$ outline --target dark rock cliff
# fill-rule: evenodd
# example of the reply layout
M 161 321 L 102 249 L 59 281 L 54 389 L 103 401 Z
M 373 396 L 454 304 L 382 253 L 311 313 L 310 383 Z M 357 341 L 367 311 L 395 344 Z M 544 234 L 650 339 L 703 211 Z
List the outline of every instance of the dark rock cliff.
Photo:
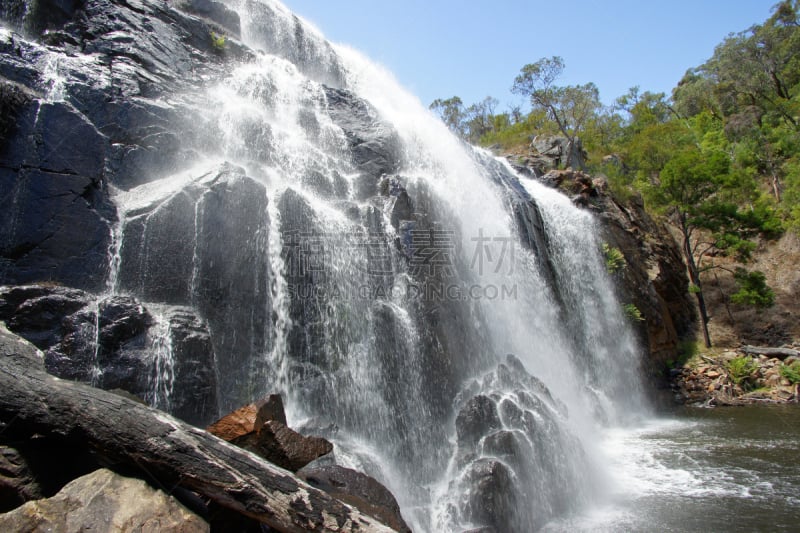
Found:
M 207 1 L 178 2 L 89 0 L 85 1 L 44 0 L 3 4 L 0 36 L 0 198 L 5 206 L 0 215 L 0 285 L 8 286 L 0 297 L 9 327 L 29 338 L 47 353 L 47 367 L 54 374 L 108 388 L 123 388 L 194 423 L 206 423 L 220 413 L 220 390 L 231 390 L 242 372 L 233 372 L 268 342 L 263 328 L 237 337 L 225 335 L 231 322 L 265 321 L 270 311 L 263 254 L 250 252 L 265 246 L 267 227 L 265 190 L 234 168 L 200 170 L 180 194 L 138 205 L 135 212 L 120 211 L 112 198 L 175 172 L 197 158 L 197 148 L 204 143 L 189 125 L 199 86 L 226 74 L 232 61 L 253 54 L 235 40 L 240 31 L 239 16 L 220 3 Z M 194 255 L 199 265 L 187 265 L 180 247 L 192 246 L 187 237 L 197 241 Z M 262 235 L 243 246 L 230 236 L 237 233 Z M 138 297 L 97 297 L 113 288 Z M 232 294 L 245 278 L 252 282 L 245 294 Z M 213 35 L 227 35 L 224 48 L 215 46 Z M 189 220 L 190 225 L 169 224 L 169 217 Z M 226 394 L 222 403 L 229 407 L 238 400 Z M 156 253 L 142 253 L 144 239 Z M 190 234 L 173 235 L 177 227 L 185 227 Z M 259 220 L 260 227 L 247 227 L 246 220 Z M 193 275 L 197 282 L 191 289 L 185 283 Z M 194 218 L 198 204 L 203 206 L 201 216 Z

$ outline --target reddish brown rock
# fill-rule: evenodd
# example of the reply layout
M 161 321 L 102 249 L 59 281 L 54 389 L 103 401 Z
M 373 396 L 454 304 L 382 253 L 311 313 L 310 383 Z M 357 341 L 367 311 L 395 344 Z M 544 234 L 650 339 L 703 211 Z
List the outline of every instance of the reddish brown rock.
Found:
M 208 427 L 207 431 L 229 442 L 244 435 L 248 434 L 254 431 L 257 412 L 257 408 L 255 404 L 249 404 L 230 413 Z
M 287 470 L 296 471 L 302 468 L 312 461 L 333 451 L 333 445 L 325 439 L 320 437 L 307 437 L 300 434 L 281 423 L 276 421 L 269 421 L 258 431 L 242 436 L 231 441 L 234 444 L 250 451 Z
M 273 420 L 287 426 L 287 422 L 281 395 L 273 394 L 263 399 L 240 408 L 226 415 L 207 428 L 209 432 L 229 442 L 253 432 L 259 431 L 267 421 Z
M 287 470 L 297 471 L 312 461 L 331 452 L 334 446 L 327 440 L 320 437 L 306 437 L 289 428 L 286 424 L 286 419 L 281 395 L 271 395 L 264 399 L 236 410 L 208 427 L 209 432 L 231 443 L 248 450 Z

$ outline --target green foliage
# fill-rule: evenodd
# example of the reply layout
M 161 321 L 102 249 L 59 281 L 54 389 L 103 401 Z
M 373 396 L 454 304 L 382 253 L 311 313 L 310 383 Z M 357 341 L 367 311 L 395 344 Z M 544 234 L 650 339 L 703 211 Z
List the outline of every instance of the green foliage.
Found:
M 220 52 L 224 51 L 226 43 L 226 37 L 223 35 L 219 35 L 215 32 L 212 31 L 210 34 L 211 42 L 212 47 L 215 51 Z
M 624 314 L 631 320 L 637 322 L 641 322 L 645 320 L 640 310 L 632 303 L 628 303 L 623 306 Z
M 753 306 L 759 308 L 765 308 L 774 305 L 774 292 L 767 286 L 764 272 L 756 271 L 749 272 L 743 268 L 737 268 L 734 276 L 738 289 L 736 293 L 730 296 L 731 301 L 736 304 Z
M 751 376 L 758 366 L 749 356 L 741 356 L 729 360 L 725 365 L 731 379 L 735 384 L 745 386 L 749 381 Z
M 608 243 L 602 243 L 602 250 L 605 262 L 607 273 L 613 274 L 618 272 L 626 267 L 626 261 L 624 255 L 620 249 L 609 245 Z
M 464 131 L 463 125 L 464 117 L 464 106 L 461 98 L 456 96 L 445 99 L 436 99 L 429 105 L 429 109 L 436 113 L 447 126 L 450 130 L 463 137 Z
M 572 144 L 584 130 L 587 124 L 596 116 L 601 107 L 598 89 L 594 83 L 570 86 L 558 86 L 554 84 L 561 75 L 565 66 L 562 57 L 554 56 L 550 58 L 543 58 L 534 63 L 525 65 L 515 79 L 511 91 L 516 94 L 528 97 L 534 109 L 545 111 L 561 132 Z
M 496 115 L 494 119 L 494 128 L 482 136 L 480 140 L 480 145 L 489 146 L 497 144 L 506 149 L 528 146 L 534 133 L 540 134 L 547 133 L 558 134 L 557 127 L 549 120 L 546 113 L 541 110 L 534 110 L 515 122 L 510 114 L 505 113 L 500 115 Z
M 781 376 L 788 380 L 791 384 L 796 384 L 800 383 L 800 361 L 796 361 L 788 365 L 783 363 L 780 368 L 780 372 Z
M 495 115 L 494 111 L 499 102 L 495 98 L 487 97 L 482 101 L 465 108 L 463 102 L 460 97 L 454 96 L 445 100 L 437 99 L 430 104 L 429 109 L 435 112 L 448 127 L 452 131 L 464 139 L 472 143 L 478 143 L 482 137 L 498 128 L 505 127 L 509 124 L 509 115 Z
M 527 114 L 516 108 L 496 114 L 497 101 L 490 98 L 468 106 L 457 97 L 435 101 L 431 106 L 454 132 L 470 142 L 523 150 L 535 135 L 561 134 L 574 143 L 579 136 L 588 155 L 591 171 L 606 174 L 612 193 L 630 200 L 641 194 L 649 211 L 669 217 L 683 231 L 697 276 L 705 270 L 718 267 L 713 258 L 724 254 L 746 262 L 753 249 L 754 236 L 776 236 L 786 229 L 800 233 L 800 8 L 797 0 L 780 1 L 767 21 L 724 39 L 705 63 L 689 70 L 670 96 L 632 88 L 609 107 L 601 106 L 597 87 L 590 83 L 575 85 L 558 84 L 566 66 L 562 58 L 554 55 L 523 66 L 513 81 L 511 92 L 525 97 L 531 106 Z M 607 154 L 614 154 L 613 163 L 603 161 Z

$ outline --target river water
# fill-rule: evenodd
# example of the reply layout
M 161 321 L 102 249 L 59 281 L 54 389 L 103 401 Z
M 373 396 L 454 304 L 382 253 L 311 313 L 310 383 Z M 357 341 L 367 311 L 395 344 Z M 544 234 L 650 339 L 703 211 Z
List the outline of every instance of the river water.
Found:
M 610 477 L 605 499 L 581 516 L 550 523 L 544 530 L 551 532 L 571 531 L 702 532 L 800 531 L 800 406 L 788 405 L 706 409 L 702 408 L 683 408 L 666 417 L 649 420 L 634 428 L 608 430 L 602 445 L 609 460 Z

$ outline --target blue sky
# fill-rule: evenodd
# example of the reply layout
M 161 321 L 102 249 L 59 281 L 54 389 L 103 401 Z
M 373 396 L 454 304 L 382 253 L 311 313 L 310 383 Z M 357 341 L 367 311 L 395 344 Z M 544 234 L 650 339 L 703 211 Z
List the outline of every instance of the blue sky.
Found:
M 599 87 L 602 101 L 609 103 L 636 84 L 643 90 L 669 93 L 687 69 L 703 63 L 725 36 L 766 20 L 777 0 L 573 0 L 564 2 L 535 0 L 401 0 L 282 0 L 287 7 L 319 28 L 329 40 L 350 45 L 391 70 L 399 81 L 426 105 L 435 99 L 459 95 L 467 106 L 490 95 L 502 101 L 498 111 L 505 111 L 508 104 L 522 104 L 522 99 L 508 91 L 522 66 L 544 57 L 558 55 L 564 58 L 566 67 L 561 84 L 580 84 L 592 81 Z

